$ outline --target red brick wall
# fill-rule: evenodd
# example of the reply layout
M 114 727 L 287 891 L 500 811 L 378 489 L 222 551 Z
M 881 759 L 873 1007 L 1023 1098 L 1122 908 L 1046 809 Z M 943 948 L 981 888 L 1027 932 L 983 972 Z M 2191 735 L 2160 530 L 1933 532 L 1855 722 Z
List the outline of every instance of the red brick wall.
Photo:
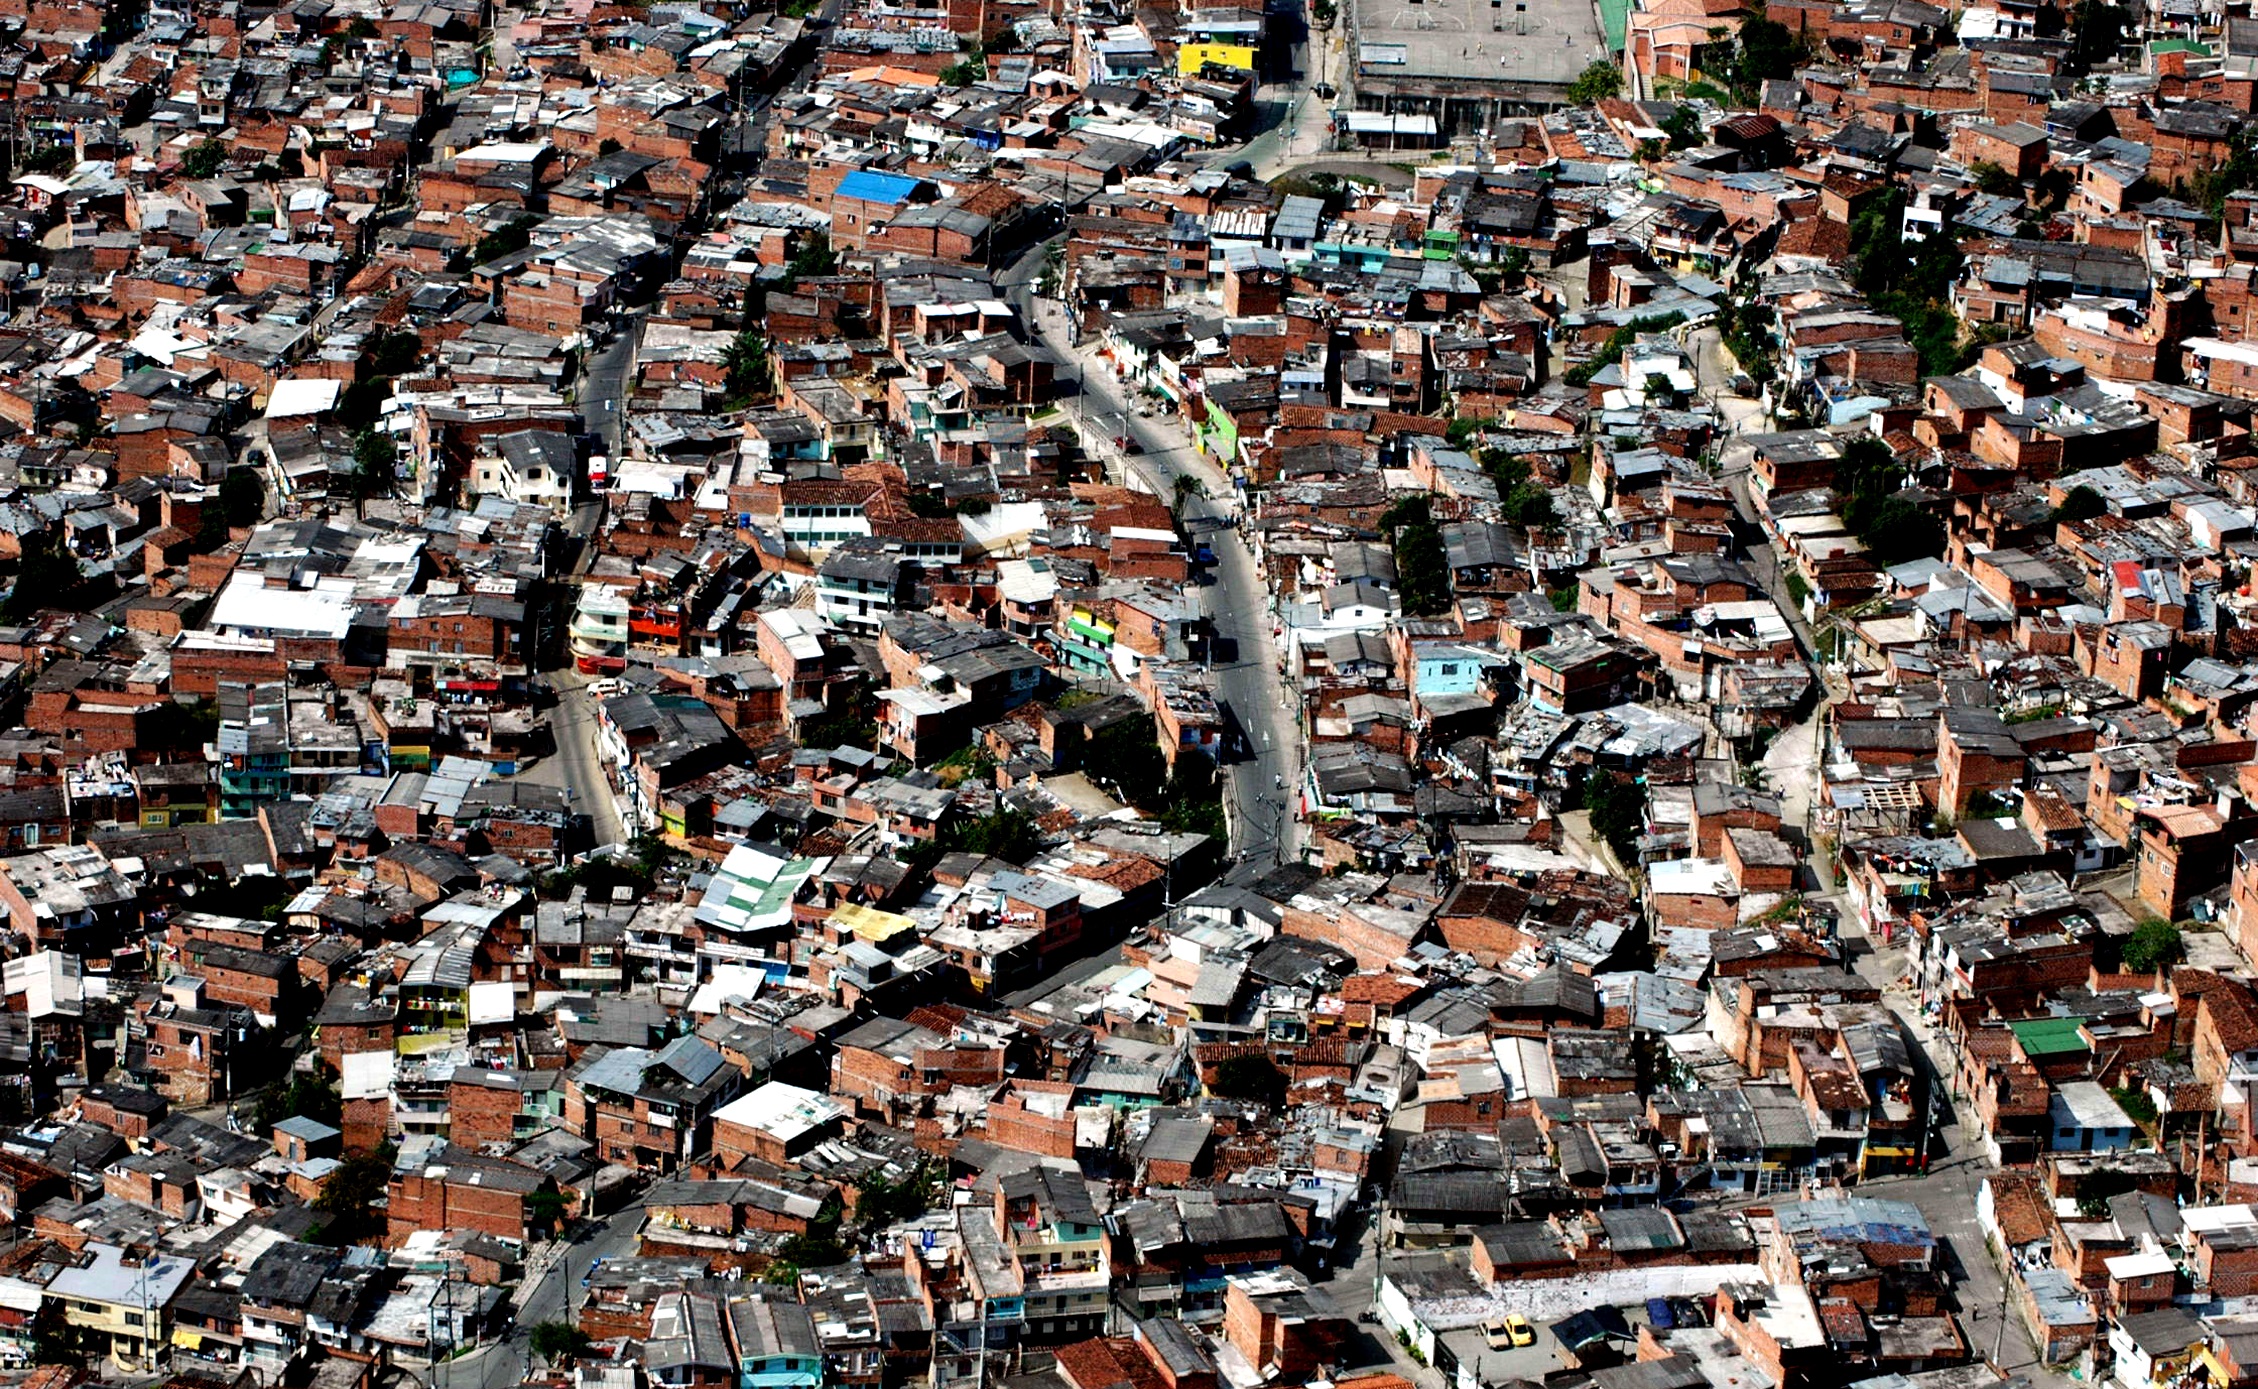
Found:
M 513 1138 L 515 1118 L 522 1104 L 518 1091 L 457 1081 L 450 1084 L 448 1093 L 451 1141 L 460 1146 L 475 1149 L 487 1143 L 506 1143 Z
M 362 1155 L 372 1153 L 387 1140 L 389 1125 L 389 1098 L 379 1097 L 346 1099 L 341 1107 L 342 1151 L 348 1155 Z
M 1028 1111 L 1022 1101 L 1009 1097 L 989 1107 L 985 1136 L 988 1141 L 1006 1149 L 1049 1157 L 1070 1159 L 1074 1156 L 1075 1121 L 1070 1117 L 1055 1119 Z
M 473 1230 L 512 1240 L 525 1237 L 524 1199 L 513 1191 L 414 1172 L 393 1177 L 387 1214 L 390 1234 L 396 1237 L 419 1230 Z

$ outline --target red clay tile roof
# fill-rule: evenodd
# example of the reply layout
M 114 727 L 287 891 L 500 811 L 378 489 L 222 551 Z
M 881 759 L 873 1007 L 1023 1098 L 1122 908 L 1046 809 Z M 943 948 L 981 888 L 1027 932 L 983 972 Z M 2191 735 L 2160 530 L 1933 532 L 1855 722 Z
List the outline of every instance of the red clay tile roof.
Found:
M 1346 977 L 1340 988 L 1340 998 L 1349 1003 L 1369 1003 L 1379 1007 L 1392 1007 L 1419 993 L 1423 986 L 1417 981 L 1392 974 L 1374 973 L 1362 973 Z
M 1125 857 L 1094 865 L 1076 863 L 1067 870 L 1068 875 L 1106 883 L 1126 892 L 1159 880 L 1165 875 L 1160 865 L 1141 858 Z
M 2034 1172 L 1994 1172 L 1988 1179 L 1992 1189 L 1994 1213 L 2000 1229 L 2009 1244 L 2018 1245 L 2046 1238 L 2051 1227 L 2039 1177 Z
M 2258 1011 L 2246 989 L 2235 986 L 2208 991 L 2204 994 L 2198 1016 L 2199 1024 L 2202 1017 L 2208 1015 L 2226 1051 L 2232 1054 L 2258 1047 Z
M 1823 217 L 1807 218 L 1790 223 L 1782 232 L 1776 250 L 1776 254 L 1818 257 L 1837 259 L 1847 256 L 1850 248 L 1850 230 L 1847 224 Z
M 1068 1382 L 1077 1389 L 1126 1389 L 1130 1384 L 1129 1376 L 1104 1340 L 1093 1339 L 1061 1347 L 1056 1351 L 1057 1367 Z

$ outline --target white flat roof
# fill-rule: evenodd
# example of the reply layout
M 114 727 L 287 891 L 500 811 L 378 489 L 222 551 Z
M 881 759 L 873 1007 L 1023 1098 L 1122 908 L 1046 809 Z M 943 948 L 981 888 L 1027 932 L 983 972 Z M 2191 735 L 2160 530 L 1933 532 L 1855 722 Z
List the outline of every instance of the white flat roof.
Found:
M 1660 862 L 1650 865 L 1648 871 L 1649 891 L 1655 895 L 1706 895 L 1734 897 L 1739 895 L 1739 889 L 1729 867 L 1719 860 L 1691 858 Z
M 845 1107 L 825 1094 L 779 1082 L 771 1082 L 729 1103 L 714 1113 L 715 1122 L 728 1122 L 788 1140 L 844 1117 Z
M 334 407 L 341 393 L 342 382 L 327 378 L 290 378 L 276 382 L 270 397 L 265 416 L 270 419 L 297 417 L 320 414 Z
M 350 627 L 353 610 L 352 596 L 348 591 L 324 586 L 311 589 L 268 588 L 258 574 L 240 573 L 231 578 L 214 607 L 209 625 L 247 635 L 289 634 L 343 640 Z

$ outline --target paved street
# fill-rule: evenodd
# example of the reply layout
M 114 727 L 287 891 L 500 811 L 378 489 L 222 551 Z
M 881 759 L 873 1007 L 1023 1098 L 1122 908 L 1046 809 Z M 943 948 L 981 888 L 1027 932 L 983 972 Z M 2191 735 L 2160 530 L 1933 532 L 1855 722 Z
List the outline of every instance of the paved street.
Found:
M 1984 1179 L 1995 1167 L 1956 1120 L 1939 1129 L 1945 1153 L 1919 1176 L 1880 1178 L 1859 1185 L 1858 1194 L 1908 1201 L 1920 1208 L 1945 1246 L 1964 1329 L 1978 1354 L 1989 1357 L 1997 1346 L 2000 1369 L 2025 1376 L 2039 1389 L 2062 1389 L 2073 1382 L 2037 1363 L 2036 1347 L 2013 1312 L 2002 1316 L 2004 1279 L 1977 1222 L 1977 1196 Z M 1738 368 L 1714 327 L 1702 326 L 1683 334 L 1687 350 L 1695 358 L 1701 391 L 1713 401 L 1725 426 L 1719 465 L 1747 534 L 1758 534 L 1747 469 L 1752 449 L 1741 437 L 1768 428 L 1761 402 L 1732 393 L 1729 381 Z M 1953 1066 L 1934 1030 L 1920 1014 L 1916 1000 L 1896 983 L 1906 967 L 1903 946 L 1885 946 L 1864 936 L 1852 914 L 1844 912 L 1842 931 L 1859 973 L 1883 992 L 1883 999 L 1925 1057 L 1934 1087 L 1942 1093 Z M 1806 827 L 1820 782 L 1820 743 L 1827 707 L 1838 695 L 1831 683 L 1812 713 L 1777 736 L 1763 759 L 1771 788 L 1782 795 L 1787 823 Z M 1775 553 L 1766 543 L 1748 544 L 1748 565 L 1761 587 L 1785 612 L 1807 656 L 1816 655 L 1816 635 L 1792 601 Z M 1833 893 L 1832 875 L 1816 862 L 1823 902 Z
M 634 1253 L 644 1213 L 634 1204 L 605 1221 L 593 1223 L 564 1249 L 562 1257 L 552 1259 L 537 1278 L 519 1289 L 515 1322 L 507 1336 L 435 1368 L 424 1382 L 434 1389 L 500 1389 L 522 1383 L 531 1364 L 530 1329 L 544 1322 L 569 1321 L 583 1297 L 580 1281 L 595 1260 L 616 1258 Z
M 1977 1143 L 1956 1119 L 1938 1129 L 1947 1152 L 1922 1176 L 1876 1179 L 1857 1188 L 1861 1194 L 1913 1202 L 1927 1217 L 1935 1234 L 1948 1243 L 1964 1329 L 1979 1354 L 1988 1357 L 1998 1344 L 2000 1369 L 2028 1376 L 2036 1389 L 2067 1389 L 2076 1382 L 2038 1363 L 2037 1352 L 2018 1315 L 2009 1312 L 2002 1336 L 2003 1276 L 1987 1245 L 1976 1216 L 1977 1195 L 1985 1177 L 1996 1169 Z M 1847 912 L 1843 932 L 1860 976 L 1883 991 L 1883 999 L 1927 1059 L 1935 1090 L 1945 1093 L 1952 1064 L 1937 1033 L 1920 1014 L 1916 999 L 1896 983 L 1907 965 L 1903 945 L 1885 945 L 1866 936 Z
M 638 308 L 627 313 L 617 331 L 586 358 L 578 395 L 585 430 L 600 439 L 616 470 L 625 428 L 626 397 L 634 374 L 634 358 L 645 309 Z
M 1219 645 L 1232 658 L 1215 666 L 1217 694 L 1244 732 L 1245 745 L 1225 757 L 1232 849 L 1242 857 L 1265 864 L 1295 858 L 1297 835 L 1290 802 L 1303 766 L 1298 714 L 1278 671 L 1269 593 L 1247 541 L 1224 521 L 1241 506 L 1223 472 L 1196 451 L 1172 417 L 1143 417 L 1096 353 L 1074 345 L 1071 323 L 1057 302 L 1036 297 L 1031 288 L 1043 265 L 1043 247 L 1032 248 L 998 280 L 1042 344 L 1061 362 L 1061 380 L 1079 379 L 1081 395 L 1068 398 L 1069 413 L 1090 452 L 1124 465 L 1155 495 L 1172 503 L 1179 478 L 1192 478 L 1205 493 L 1188 498 L 1182 512 L 1187 527 L 1206 539 L 1216 553 L 1215 583 L 1200 589 Z M 1136 441 L 1138 451 L 1122 457 L 1113 441 L 1123 433 Z
M 1695 362 L 1700 392 L 1712 402 L 1723 424 L 1717 468 L 1732 497 L 1745 544 L 1748 568 L 1765 594 L 1773 600 L 1786 617 L 1806 658 L 1812 660 L 1825 689 L 1805 718 L 1779 732 L 1762 758 L 1766 787 L 1782 796 L 1784 822 L 1808 833 L 1821 782 L 1822 741 L 1827 709 L 1838 696 L 1823 667 L 1817 664 L 1817 635 L 1794 601 L 1773 548 L 1763 541 L 1749 487 L 1750 446 L 1741 436 L 1769 428 L 1761 400 L 1734 394 L 1730 380 L 1741 368 L 1724 347 L 1720 331 L 1711 323 L 1682 333 L 1682 341 Z M 1833 887 L 1833 875 L 1828 866 L 1815 860 L 1810 864 L 1822 888 Z
M 574 809 L 589 816 L 596 847 L 622 844 L 630 837 L 596 747 L 597 728 L 596 701 L 585 688 L 590 678 L 566 668 L 547 675 L 558 693 L 558 701 L 549 718 L 556 751 L 524 774 L 523 779 L 531 783 L 560 786 L 568 789 Z
M 1331 147 L 1331 110 L 1335 104 L 1345 104 L 1339 93 L 1330 101 L 1318 95 L 1314 87 L 1321 82 L 1338 87 L 1341 66 L 1336 48 L 1340 31 L 1320 32 L 1304 27 L 1303 38 L 1292 47 L 1291 78 L 1264 87 L 1263 98 L 1272 105 L 1266 113 L 1266 127 L 1234 156 L 1251 164 L 1256 179 L 1268 182 L 1304 162 L 1323 156 Z

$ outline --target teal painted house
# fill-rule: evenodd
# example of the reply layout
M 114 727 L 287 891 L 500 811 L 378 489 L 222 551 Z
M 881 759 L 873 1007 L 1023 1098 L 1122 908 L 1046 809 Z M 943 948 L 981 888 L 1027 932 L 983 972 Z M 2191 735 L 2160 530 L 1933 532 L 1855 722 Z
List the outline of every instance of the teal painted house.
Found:
M 804 1305 L 768 1296 L 734 1297 L 728 1304 L 728 1324 L 735 1357 L 738 1389 L 821 1389 L 825 1379 L 824 1362 L 813 1316 Z

